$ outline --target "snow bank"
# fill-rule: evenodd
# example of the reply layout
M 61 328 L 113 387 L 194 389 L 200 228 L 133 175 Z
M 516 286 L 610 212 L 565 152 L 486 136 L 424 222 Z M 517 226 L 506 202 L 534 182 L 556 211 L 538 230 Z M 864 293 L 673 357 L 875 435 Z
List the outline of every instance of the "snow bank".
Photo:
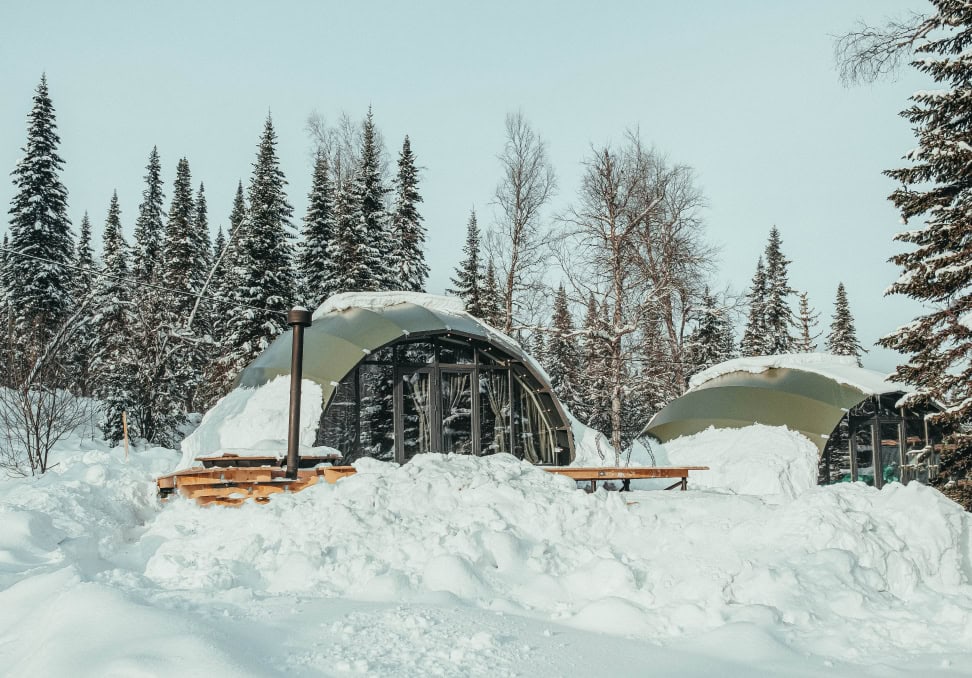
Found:
M 422 455 L 403 467 L 362 459 L 357 476 L 238 508 L 204 508 L 178 497 L 161 507 L 155 496 L 154 475 L 170 470 L 179 455 L 159 448 L 135 452 L 126 464 L 121 450 L 95 441 L 73 441 L 74 451 L 59 451 L 55 470 L 40 479 L 0 480 L 0 661 L 4 675 L 329 675 L 348 672 L 394 676 L 567 675 L 596 653 L 614 675 L 644 675 L 647 666 L 669 675 L 877 675 L 912 671 L 919 676 L 953 665 L 952 676 L 972 664 L 972 517 L 929 487 L 892 484 L 880 492 L 857 483 L 807 490 L 780 504 L 750 495 L 706 491 L 585 494 L 571 482 L 504 455 L 486 458 Z
M 404 291 L 387 291 L 385 292 L 347 292 L 334 295 L 325 300 L 315 311 L 311 317 L 315 320 L 329 313 L 341 311 L 351 308 L 360 308 L 376 310 L 407 303 L 417 305 L 432 310 L 454 315 L 466 315 L 465 306 L 461 299 L 456 297 Z
M 286 453 L 289 416 L 290 376 L 280 376 L 257 388 L 236 388 L 221 399 L 203 417 L 199 425 L 181 444 L 183 455 L 179 468 L 187 468 L 197 464 L 195 457 L 226 453 L 254 456 L 274 454 L 281 456 Z M 323 393 L 319 384 L 304 378 L 302 385 L 300 428 L 300 442 L 302 453 L 311 454 L 322 412 Z
M 672 465 L 694 465 L 709 466 L 711 470 L 692 472 L 690 482 L 691 487 L 725 490 L 736 493 L 760 496 L 769 501 L 779 501 L 792 499 L 817 486 L 818 448 L 804 436 L 785 427 L 774 427 L 757 424 L 737 429 L 720 429 L 710 428 L 697 434 L 677 438 L 665 444 L 664 449 Z
M 773 504 L 756 497 L 702 492 L 582 493 L 573 483 L 503 455 L 486 458 L 422 455 L 403 467 L 363 459 L 357 476 L 237 510 L 202 510 L 189 501 L 174 501 L 148 528 L 141 539 L 157 545 L 141 571 L 149 584 L 176 594 L 254 596 L 338 597 L 399 604 L 436 602 L 528 616 L 593 631 L 631 636 L 658 642 L 704 633 L 736 624 L 755 625 L 800 652 L 817 652 L 846 661 L 967 647 L 972 640 L 972 517 L 935 491 L 917 484 L 876 491 L 861 485 L 842 485 L 805 491 L 786 503 Z
M 693 376 L 690 380 L 689 388 L 695 388 L 717 377 L 740 371 L 752 373 L 761 373 L 773 368 L 788 368 L 818 374 L 832 379 L 839 383 L 856 388 L 869 395 L 908 390 L 905 385 L 887 380 L 887 375 L 857 366 L 856 358 L 822 353 L 801 353 L 768 356 L 746 357 L 734 359 L 715 365 Z

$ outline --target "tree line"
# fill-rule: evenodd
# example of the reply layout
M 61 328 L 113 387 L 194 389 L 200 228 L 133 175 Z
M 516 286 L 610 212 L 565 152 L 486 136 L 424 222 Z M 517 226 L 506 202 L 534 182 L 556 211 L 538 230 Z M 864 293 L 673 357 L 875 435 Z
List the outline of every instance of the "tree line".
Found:
M 276 134 L 270 116 L 265 122 L 248 186 L 239 181 L 225 232 L 221 227 L 211 243 L 205 186 L 194 182 L 187 158 L 178 160 L 167 211 L 159 152 L 153 147 L 146 165 L 142 198 L 136 212 L 132 244 L 123 235 L 123 212 L 116 193 L 111 197 L 104 222 L 100 260 L 95 256 L 91 218 L 85 212 L 75 238 L 68 214 L 55 112 L 44 76 L 34 92 L 23 155 L 13 173 L 16 192 L 10 207 L 10 228 L 0 252 L 0 311 L 5 337 L 0 348 L 0 381 L 5 397 L 0 413 L 18 431 L 51 408 L 51 398 L 64 403 L 64 394 L 96 398 L 101 404 L 101 428 L 108 441 L 121 439 L 124 411 L 131 435 L 159 445 L 175 446 L 190 412 L 203 411 L 230 388 L 240 371 L 286 328 L 285 311 L 296 304 L 315 308 L 330 294 L 353 290 L 424 290 L 427 274 L 417 166 L 408 136 L 404 138 L 393 178 L 389 179 L 380 162 L 383 149 L 371 110 L 360 124 L 360 143 L 332 167 L 333 155 L 322 145 L 316 154 L 310 194 L 299 243 L 276 150 Z M 32 435 L 32 446 L 43 446 L 40 433 Z M 44 471 L 45 458 L 29 468 Z M 8 466 L 21 464 L 7 455 Z
M 0 308 L 9 340 L 0 349 L 4 385 L 23 400 L 31 388 L 94 397 L 101 404 L 101 429 L 112 442 L 121 438 L 124 411 L 133 437 L 173 447 L 190 412 L 204 411 L 229 390 L 240 371 L 285 329 L 285 311 L 296 303 L 313 309 L 331 294 L 348 291 L 424 290 L 428 275 L 418 167 L 407 135 L 393 169 L 385 168 L 383 140 L 370 110 L 359 124 L 345 117 L 332 126 L 313 116 L 308 127 L 315 144 L 311 188 L 298 239 L 270 116 L 265 122 L 248 184 L 238 183 L 225 231 L 221 226 L 211 243 L 205 185 L 194 181 L 187 157 L 178 161 L 168 203 L 158 149 L 150 151 L 131 244 L 123 237 L 123 210 L 113 194 L 104 221 L 100 258 L 95 256 L 91 220 L 86 212 L 75 239 L 68 215 L 53 105 L 43 76 L 35 93 L 24 154 L 15 171 L 9 230 L 0 261 Z M 671 163 L 631 131 L 619 143 L 591 147 L 576 197 L 560 214 L 547 213 L 558 186 L 545 141 L 520 112 L 507 116 L 492 222 L 482 231 L 474 208 L 468 217 L 464 250 L 447 290 L 463 299 L 467 311 L 518 340 L 546 368 L 561 399 L 581 422 L 608 434 L 617 460 L 659 408 L 683 392 L 691 375 L 734 356 L 816 350 L 815 317 L 803 294 L 799 321 L 794 315 L 778 229 L 774 228 L 748 297 L 749 315 L 740 347 L 732 332 L 739 310 L 732 294 L 710 290 L 717 250 L 706 239 L 702 215 L 703 197 L 690 167 Z M 837 354 L 860 355 L 842 285 L 838 287 L 838 316 L 826 347 Z M 67 336 L 51 351 L 52 340 L 58 332 Z

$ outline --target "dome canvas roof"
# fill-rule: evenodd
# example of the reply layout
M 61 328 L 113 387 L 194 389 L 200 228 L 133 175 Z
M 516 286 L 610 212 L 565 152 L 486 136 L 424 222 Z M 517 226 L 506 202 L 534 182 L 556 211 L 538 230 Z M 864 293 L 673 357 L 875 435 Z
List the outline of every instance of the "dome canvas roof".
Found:
M 854 358 L 824 354 L 795 354 L 735 359 L 715 366 L 695 376 L 688 391 L 667 405 L 652 418 L 644 432 L 664 442 L 681 436 L 694 434 L 709 428 L 739 428 L 756 423 L 775 426 L 785 426 L 804 435 L 822 451 L 829 436 L 849 409 L 873 395 L 906 392 L 905 386 L 890 382 L 880 373 L 858 367 Z

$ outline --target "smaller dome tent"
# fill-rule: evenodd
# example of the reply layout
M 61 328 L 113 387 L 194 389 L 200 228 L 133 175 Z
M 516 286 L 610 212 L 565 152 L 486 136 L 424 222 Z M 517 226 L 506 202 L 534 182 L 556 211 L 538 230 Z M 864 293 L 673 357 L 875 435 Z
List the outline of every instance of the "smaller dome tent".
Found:
M 924 413 L 898 408 L 896 403 L 906 391 L 903 386 L 889 381 L 880 373 L 858 367 L 855 358 L 825 354 L 787 354 L 734 359 L 712 367 L 694 376 L 687 392 L 667 405 L 652 418 L 644 432 L 664 443 L 675 438 L 700 432 L 709 428 L 739 428 L 755 424 L 786 427 L 803 435 L 816 445 L 820 453 L 820 479 L 822 483 L 849 480 L 863 480 L 879 486 L 891 480 L 926 479 L 928 462 L 919 470 L 914 463 L 919 451 L 931 447 L 933 432 L 924 423 Z
M 464 311 L 461 300 L 443 296 L 401 292 L 335 294 L 314 312 L 312 325 L 304 331 L 303 377 L 305 398 L 302 409 L 320 417 L 311 441 L 303 432 L 300 440 L 306 446 L 337 448 L 347 463 L 363 456 L 402 462 L 423 451 L 480 455 L 507 452 L 536 464 L 568 465 L 573 459 L 573 441 L 567 414 L 553 393 L 547 374 L 515 341 Z M 290 330 L 273 341 L 240 375 L 238 388 L 223 400 L 237 412 L 245 411 L 238 401 L 279 384 L 282 377 L 289 379 L 292 337 Z M 198 431 L 183 449 L 196 454 L 216 451 L 203 449 L 198 441 L 222 439 L 211 431 Z M 220 426 L 222 400 L 204 419 L 199 428 Z M 286 419 L 286 402 L 282 402 L 281 419 Z

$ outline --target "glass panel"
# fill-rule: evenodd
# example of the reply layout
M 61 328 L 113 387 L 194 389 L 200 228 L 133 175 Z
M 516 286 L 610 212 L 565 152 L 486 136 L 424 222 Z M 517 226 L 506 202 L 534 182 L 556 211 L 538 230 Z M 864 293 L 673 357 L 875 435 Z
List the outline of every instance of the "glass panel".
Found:
M 857 480 L 862 481 L 869 485 L 874 485 L 874 473 L 872 439 L 872 429 L 870 425 L 866 425 L 855 433 L 856 445 Z
M 458 372 L 441 371 L 442 448 L 444 453 L 473 454 L 472 415 L 472 397 L 471 384 L 473 375 L 471 371 Z
M 899 425 L 883 422 L 880 426 L 880 465 L 883 484 L 901 480 L 901 456 L 899 446 Z
M 514 379 L 514 419 L 517 435 L 515 455 L 532 463 L 551 464 L 556 463 L 556 450 L 551 432 L 544 416 L 527 386 L 521 383 L 518 379 Z
M 360 377 L 360 455 L 388 461 L 394 459 L 394 369 L 392 365 L 362 364 L 359 369 Z
M 325 445 L 334 448 L 346 456 L 352 455 L 356 452 L 357 444 L 357 411 L 355 397 L 356 370 L 353 370 L 336 388 L 328 405 L 322 416 L 314 446 Z
M 388 347 L 381 348 L 371 352 L 366 356 L 365 360 L 371 362 L 394 363 L 394 351 L 393 347 L 387 346 Z
M 447 364 L 472 364 L 474 352 L 471 346 L 467 345 L 456 344 L 443 340 L 440 344 L 440 362 Z
M 425 364 L 434 362 L 434 346 L 429 342 L 415 342 L 400 345 L 399 350 L 400 362 L 410 364 Z
M 403 410 L 402 414 L 403 434 L 403 453 L 406 460 L 420 453 L 432 452 L 430 382 L 430 372 L 415 372 L 410 374 L 403 375 Z
M 839 424 L 829 436 L 818 469 L 818 483 L 827 484 L 842 482 L 850 482 L 851 479 L 848 424 L 848 419 L 846 414 Z
M 509 372 L 505 370 L 481 370 L 479 374 L 479 398 L 480 444 L 481 454 L 511 453 L 510 436 L 510 411 Z
M 493 365 L 500 364 L 500 357 L 496 355 L 492 355 L 488 352 L 484 350 L 478 351 L 478 356 L 479 364 L 484 365 Z

